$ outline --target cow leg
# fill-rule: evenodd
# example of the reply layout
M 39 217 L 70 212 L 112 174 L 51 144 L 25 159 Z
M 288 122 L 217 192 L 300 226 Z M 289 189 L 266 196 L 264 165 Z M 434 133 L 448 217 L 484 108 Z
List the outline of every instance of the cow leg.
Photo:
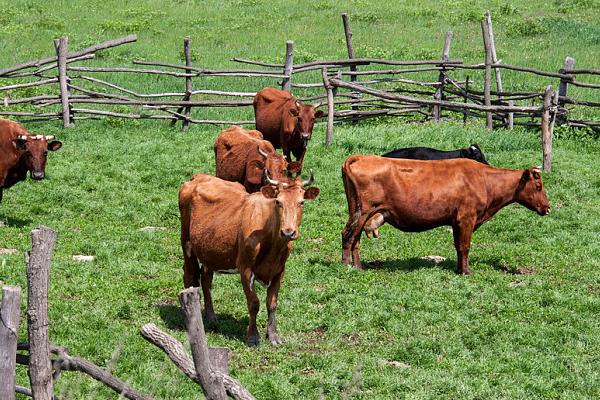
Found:
M 0 188 L 0 202 L 2 201 L 3 193 L 3 188 Z
M 274 346 L 282 344 L 282 341 L 278 334 L 276 327 L 276 318 L 277 298 L 281 283 L 284 275 L 284 271 L 274 277 L 267 291 L 267 300 L 268 320 L 268 324 L 266 337 Z
M 457 254 L 457 273 L 461 273 L 465 275 L 471 274 L 471 270 L 469 265 L 468 258 L 470 247 L 470 243 L 474 227 L 474 224 L 469 222 L 464 222 L 453 225 L 453 231 L 454 243 Z
M 243 268 L 240 273 L 242 285 L 246 297 L 249 316 L 249 324 L 247 330 L 247 337 L 246 344 L 249 346 L 257 346 L 259 343 L 259 337 L 256 323 L 256 319 L 259 309 L 259 300 L 254 289 L 254 283 L 252 277 L 253 274 L 250 268 Z
M 213 278 L 214 274 L 212 271 L 208 271 L 206 267 L 203 267 L 201 274 L 201 283 L 204 300 L 205 316 L 206 320 L 214 323 L 217 319 L 214 312 L 212 299 L 211 292 Z
M 364 224 L 369 217 L 369 215 L 362 214 L 357 220 L 355 218 L 351 218 L 346 226 L 342 235 L 343 251 L 342 255 L 343 257 L 343 262 L 348 263 L 350 256 L 350 251 L 352 255 L 352 263 L 356 269 L 361 270 L 363 269 L 360 259 L 359 250 L 360 244 L 359 246 L 360 237 L 362 233 Z
M 184 288 L 195 287 L 200 287 L 200 270 L 198 261 L 195 254 L 193 252 L 190 247 L 190 242 L 188 242 L 183 246 L 184 260 L 184 264 L 183 268 L 184 274 Z

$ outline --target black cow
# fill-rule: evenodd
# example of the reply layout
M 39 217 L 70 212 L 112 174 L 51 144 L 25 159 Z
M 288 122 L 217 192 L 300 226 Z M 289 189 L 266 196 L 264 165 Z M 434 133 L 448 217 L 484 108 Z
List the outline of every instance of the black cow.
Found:
M 394 150 L 382 155 L 383 157 L 392 158 L 414 159 L 421 160 L 435 160 L 459 158 L 468 158 L 484 164 L 489 165 L 483 153 L 477 144 L 473 144 L 467 148 L 449 151 L 444 151 L 426 147 L 416 147 L 397 149 Z

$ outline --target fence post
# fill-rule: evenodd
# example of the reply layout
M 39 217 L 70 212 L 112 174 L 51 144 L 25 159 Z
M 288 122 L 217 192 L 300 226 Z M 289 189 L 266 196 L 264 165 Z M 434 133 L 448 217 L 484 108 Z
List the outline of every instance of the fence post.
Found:
M 293 68 L 294 44 L 294 42 L 290 40 L 286 42 L 286 56 L 285 61 L 284 74 L 288 77 L 283 78 L 282 85 L 282 90 L 290 92 L 291 88 Z
M 564 109 L 565 105 L 565 101 L 564 99 L 567 95 L 567 90 L 568 80 L 561 78 L 561 79 L 558 91 L 558 107 Z M 575 59 L 571 57 L 566 57 L 563 69 L 559 70 L 559 73 L 567 73 L 566 71 L 570 70 L 574 67 L 575 63 Z M 557 123 L 561 124 L 567 120 L 566 114 L 562 115 L 557 115 Z
M 179 298 L 185 317 L 188 335 L 192 352 L 192 356 L 196 371 L 197 377 L 200 383 L 206 398 L 210 400 L 217 400 L 226 399 L 227 397 L 223 383 L 222 376 L 215 373 L 211 364 L 209 350 L 207 344 L 201 313 L 200 298 L 199 287 L 185 289 L 179 293 Z
M 326 132 L 325 145 L 329 146 L 332 144 L 333 136 L 334 109 L 334 104 L 333 87 L 331 84 L 327 75 L 327 68 L 323 67 L 322 72 L 323 84 L 327 94 L 327 104 L 328 108 L 327 115 L 327 128 Z
M 15 390 L 16 354 L 20 315 L 20 299 L 21 291 L 19 287 L 4 286 L 2 289 L 2 301 L 0 307 L 0 393 L 4 393 L 1 398 L 8 400 L 15 400 Z
M 434 95 L 434 100 L 443 100 L 443 94 L 445 78 L 445 69 L 443 65 L 438 77 L 438 86 Z M 449 60 L 449 56 L 451 41 L 454 34 L 450 31 L 446 33 L 444 46 L 442 56 L 442 61 L 445 62 Z M 441 118 L 441 105 L 433 105 L 433 117 L 435 122 L 439 122 Z
M 507 122 L 507 128 L 511 130 L 514 128 L 514 114 L 513 112 L 509 112 L 507 115 L 507 119 L 506 124 Z M 514 101 L 509 99 L 508 104 L 511 107 L 515 106 L 514 105 Z
M 552 86 L 548 85 L 544 94 L 544 99 L 542 117 L 541 121 L 542 139 L 543 165 L 543 170 L 549 172 L 551 171 L 552 157 L 552 131 L 550 121 L 550 113 L 552 98 Z
M 484 105 L 488 107 L 491 106 L 491 93 L 490 95 L 491 87 L 491 50 L 489 38 L 489 33 L 485 21 L 481 21 L 483 40 L 485 52 L 485 69 L 484 92 Z M 486 111 L 486 126 L 489 130 L 493 128 L 493 117 L 491 111 Z
M 28 305 L 27 309 L 28 323 L 28 335 L 30 347 L 29 377 L 34 400 L 51 400 L 53 391 L 52 373 L 49 349 L 48 326 L 48 293 L 50 265 L 56 232 L 46 227 L 38 227 L 31 232 L 32 240 L 32 251 L 26 255 L 28 290 Z
M 467 104 L 468 100 L 468 96 L 470 83 L 470 79 L 468 75 L 466 78 L 465 85 L 464 99 L 464 103 Z M 463 118 L 463 125 L 466 125 L 467 123 L 468 110 L 465 108 L 464 107 Z
M 187 106 L 182 106 L 177 109 L 176 114 L 186 113 L 182 123 L 182 130 L 187 130 L 188 129 L 191 110 L 191 107 Z M 184 48 L 185 62 L 187 67 L 191 67 L 191 55 L 190 44 L 191 40 L 190 37 L 184 37 Z M 186 75 L 186 90 L 182 101 L 189 101 L 193 90 L 192 87 L 192 77 Z M 171 121 L 171 126 L 175 125 L 180 117 L 175 116 Z M 191 74 L 193 70 L 189 69 L 185 69 L 186 74 Z
M 62 109 L 63 123 L 64 128 L 70 127 L 73 121 L 69 101 L 69 97 L 70 95 L 68 86 L 69 80 L 66 70 L 67 66 L 68 42 L 68 37 L 64 36 L 59 39 L 55 39 L 54 42 L 57 55 L 57 64 L 58 68 L 60 92 Z
M 348 17 L 347 13 L 342 13 L 342 18 L 347 47 L 348 55 L 348 59 L 354 59 L 355 57 L 353 45 L 353 36 L 350 27 L 349 17 Z M 354 65 L 350 65 L 350 72 L 357 72 L 357 66 L 353 64 Z M 354 75 L 350 75 L 350 82 L 356 82 L 358 76 Z M 352 123 L 354 124 L 358 122 L 358 118 L 354 115 L 352 118 Z M 354 111 L 358 110 L 358 106 L 352 104 L 351 109 Z M 354 99 L 360 96 L 353 92 L 352 97 Z
M 489 9 L 486 13 L 486 21 L 489 38 L 491 53 L 491 60 L 494 65 L 499 62 L 496 51 L 495 42 L 491 17 Z M 502 97 L 503 87 L 501 77 L 501 72 L 499 67 L 494 67 L 494 73 L 496 82 L 496 86 L 498 94 L 498 100 L 502 101 L 503 95 Z M 503 118 L 505 127 L 509 128 L 509 119 L 514 121 L 514 117 L 513 113 L 507 113 Z

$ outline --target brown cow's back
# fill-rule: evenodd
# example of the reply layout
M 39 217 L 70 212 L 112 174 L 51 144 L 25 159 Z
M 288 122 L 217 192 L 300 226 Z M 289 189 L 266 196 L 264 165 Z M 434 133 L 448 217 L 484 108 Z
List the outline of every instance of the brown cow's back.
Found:
M 19 124 L 17 122 L 5 119 L 0 119 L 0 181 L 9 164 L 13 163 L 17 160 L 19 155 L 18 152 L 14 146 L 13 141 L 15 139 L 20 135 L 29 135 L 29 133 Z M 0 188 L 2 183 L 0 182 Z
M 262 133 L 265 139 L 271 142 L 275 148 L 281 148 L 282 146 L 280 135 L 282 128 L 282 115 L 295 105 L 296 99 L 291 93 L 270 87 L 268 87 L 257 93 L 253 103 L 255 111 L 256 123 L 256 129 Z

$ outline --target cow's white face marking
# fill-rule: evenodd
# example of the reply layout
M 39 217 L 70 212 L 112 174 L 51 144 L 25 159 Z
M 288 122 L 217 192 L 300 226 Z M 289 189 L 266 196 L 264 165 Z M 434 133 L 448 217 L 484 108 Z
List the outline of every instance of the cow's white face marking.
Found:
M 192 245 L 190 241 L 187 241 L 185 244 L 185 252 L 187 257 L 192 257 Z

